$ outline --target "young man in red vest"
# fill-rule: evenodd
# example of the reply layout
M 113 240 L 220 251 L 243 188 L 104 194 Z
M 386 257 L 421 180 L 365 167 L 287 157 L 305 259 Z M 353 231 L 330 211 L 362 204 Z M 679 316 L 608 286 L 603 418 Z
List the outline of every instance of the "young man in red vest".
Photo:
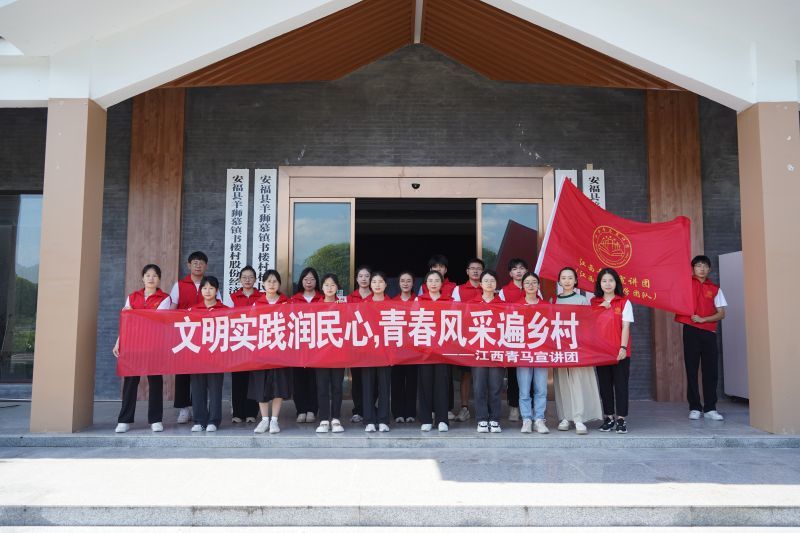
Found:
M 200 282 L 206 274 L 208 259 L 207 255 L 201 251 L 196 251 L 189 255 L 187 262 L 189 273 L 186 277 L 175 283 L 170 293 L 172 304 L 172 309 L 179 309 L 186 310 L 193 306 L 203 304 L 203 299 L 200 289 Z M 178 424 L 187 423 L 190 417 L 191 398 L 190 389 L 190 374 L 185 374 L 175 375 L 174 407 L 180 409 L 177 420 Z M 216 299 L 222 299 L 218 290 Z
M 485 268 L 485 263 L 479 258 L 475 257 L 470 259 L 467 265 L 466 272 L 468 280 L 464 283 L 455 287 L 452 293 L 452 300 L 460 302 L 469 302 L 481 296 L 483 291 L 480 285 L 480 276 Z M 462 422 L 469 420 L 471 416 L 468 406 L 471 384 L 471 369 L 467 366 L 463 366 L 458 368 L 461 376 L 460 381 L 460 393 L 461 407 L 455 419 Z
M 675 320 L 684 324 L 683 331 L 684 358 L 687 377 L 687 397 L 689 404 L 689 419 L 698 420 L 701 415 L 712 420 L 724 420 L 723 416 L 716 410 L 718 377 L 718 351 L 716 334 L 718 322 L 724 318 L 727 303 L 720 288 L 708 279 L 711 268 L 711 261 L 707 256 L 699 255 L 692 260 L 693 277 L 692 282 L 694 305 L 694 312 L 691 316 L 683 315 L 676 315 Z M 703 404 L 701 404 L 698 381 L 698 370 L 702 370 Z

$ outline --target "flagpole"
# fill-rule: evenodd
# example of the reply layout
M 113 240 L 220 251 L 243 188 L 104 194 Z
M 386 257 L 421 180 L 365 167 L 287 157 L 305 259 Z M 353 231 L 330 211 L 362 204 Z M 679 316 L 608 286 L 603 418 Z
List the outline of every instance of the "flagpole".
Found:
M 556 183 L 556 187 L 557 191 L 553 209 L 549 219 L 543 240 L 541 252 L 538 255 L 537 262 L 534 271 L 537 275 L 539 275 L 547 247 L 553 222 L 556 215 L 562 190 L 566 181 L 570 181 L 565 177 L 563 177 L 560 183 Z

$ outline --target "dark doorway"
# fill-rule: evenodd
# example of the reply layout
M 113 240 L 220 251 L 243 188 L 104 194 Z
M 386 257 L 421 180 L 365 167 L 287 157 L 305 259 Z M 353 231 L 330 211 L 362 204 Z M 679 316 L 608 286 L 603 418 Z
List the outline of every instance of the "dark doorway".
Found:
M 357 199 L 355 213 L 355 258 L 356 268 L 362 264 L 370 265 L 373 269 L 384 270 L 390 279 L 388 293 L 394 295 L 397 291 L 396 279 L 400 271 L 409 270 L 414 272 L 417 286 L 421 277 L 426 273 L 428 260 L 433 254 L 444 254 L 449 260 L 448 278 L 457 283 L 466 282 L 466 262 L 476 254 L 476 203 L 474 199 Z

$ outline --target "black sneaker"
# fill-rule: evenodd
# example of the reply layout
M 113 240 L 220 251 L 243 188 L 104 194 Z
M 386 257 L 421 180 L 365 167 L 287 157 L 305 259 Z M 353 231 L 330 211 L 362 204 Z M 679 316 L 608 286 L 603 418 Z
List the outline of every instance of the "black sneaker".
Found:
M 625 421 L 626 420 L 622 418 L 618 418 L 616 422 L 616 432 L 619 433 L 627 433 L 627 427 Z
M 615 428 L 615 422 L 613 418 L 609 417 L 604 417 L 604 419 L 603 423 L 599 429 L 600 431 L 604 432 L 608 432 Z

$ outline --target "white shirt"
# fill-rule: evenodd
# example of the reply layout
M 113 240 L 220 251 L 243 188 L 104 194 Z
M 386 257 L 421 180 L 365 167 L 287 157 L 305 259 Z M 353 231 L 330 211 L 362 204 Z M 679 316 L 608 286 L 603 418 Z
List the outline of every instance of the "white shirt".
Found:
M 172 302 L 171 297 L 167 297 L 162 300 L 156 310 L 170 310 Z M 132 309 L 129 301 L 129 297 L 126 297 L 125 304 L 123 309 Z
M 722 291 L 720 287 L 717 293 L 717 294 L 714 299 L 714 304 L 716 308 L 722 308 L 727 306 L 727 303 Z
M 630 301 L 626 300 L 625 304 L 622 311 L 622 320 L 625 322 L 634 323 L 634 317 L 632 305 Z

